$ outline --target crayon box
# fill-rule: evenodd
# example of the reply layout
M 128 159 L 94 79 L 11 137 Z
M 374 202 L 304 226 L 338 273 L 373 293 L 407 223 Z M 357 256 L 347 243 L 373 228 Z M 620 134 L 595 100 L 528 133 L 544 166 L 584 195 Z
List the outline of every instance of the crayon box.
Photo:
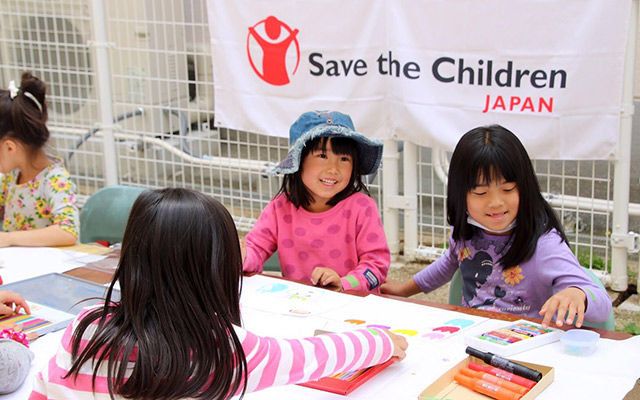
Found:
M 518 320 L 501 327 L 481 333 L 469 334 L 465 335 L 465 343 L 470 346 L 483 351 L 493 353 L 505 357 L 553 342 L 558 341 L 564 332 L 561 330 L 549 327 L 545 328 L 541 325 L 534 322 L 523 320 Z
M 439 378 L 423 390 L 419 395 L 418 400 L 438 400 L 442 399 L 453 400 L 486 400 L 491 398 L 483 394 L 474 391 L 464 386 L 457 383 L 454 378 L 460 371 L 468 366 L 469 362 L 480 364 L 486 364 L 481 360 L 473 356 L 469 356 L 446 372 Z M 520 398 L 522 400 L 533 400 L 547 387 L 551 384 L 554 378 L 554 369 L 551 367 L 527 362 L 517 361 L 518 363 L 542 372 L 542 379 L 539 381 Z

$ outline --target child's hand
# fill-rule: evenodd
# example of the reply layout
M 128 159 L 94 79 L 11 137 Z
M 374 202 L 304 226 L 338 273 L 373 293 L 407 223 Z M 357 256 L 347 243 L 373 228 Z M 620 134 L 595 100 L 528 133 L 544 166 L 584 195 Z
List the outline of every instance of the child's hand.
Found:
M 385 330 L 386 334 L 391 338 L 393 345 L 393 353 L 392 357 L 396 357 L 400 360 L 404 359 L 406 355 L 405 351 L 408 347 L 408 343 L 405 337 L 401 335 L 394 334 L 387 330 Z
M 19 312 L 22 308 L 26 313 L 30 313 L 30 309 L 27 303 L 19 294 L 9 291 L 0 291 L 0 315 L 10 315 Z
M 336 272 L 330 268 L 322 267 L 316 267 L 313 271 L 311 275 L 311 281 L 313 285 L 317 286 L 321 286 L 331 290 L 338 291 L 343 291 L 343 288 L 340 276 Z
M 413 279 L 409 279 L 403 283 L 391 282 L 387 282 L 381 285 L 381 293 L 404 297 L 407 297 L 421 292 L 420 288 Z
M 575 317 L 575 326 L 579 328 L 583 323 L 586 306 L 585 302 L 586 298 L 586 294 L 581 289 L 574 287 L 569 287 L 557 293 L 548 299 L 542 307 L 539 313 L 543 317 L 542 326 L 547 327 L 555 314 L 556 316 L 556 325 L 559 327 L 563 326 L 563 322 L 572 325 Z

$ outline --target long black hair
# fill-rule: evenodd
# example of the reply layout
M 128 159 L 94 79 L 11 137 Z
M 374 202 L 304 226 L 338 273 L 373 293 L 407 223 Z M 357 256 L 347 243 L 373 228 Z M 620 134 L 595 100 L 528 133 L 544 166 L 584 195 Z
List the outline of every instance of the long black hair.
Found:
M 369 195 L 368 189 L 362 180 L 362 173 L 360 165 L 358 148 L 354 140 L 346 137 L 334 136 L 327 137 L 317 137 L 307 142 L 303 148 L 300 157 L 300 165 L 298 171 L 284 176 L 280 189 L 276 195 L 283 193 L 292 204 L 297 208 L 302 207 L 307 208 L 313 200 L 311 195 L 302 180 L 301 174 L 303 162 L 306 156 L 314 150 L 319 150 L 324 154 L 327 150 L 327 144 L 330 140 L 332 152 L 337 155 L 351 155 L 353 167 L 349 182 L 345 188 L 325 203 L 330 206 L 334 206 L 354 193 L 359 192 L 363 192 Z
M 12 98 L 9 90 L 0 89 L 0 141 L 9 138 L 17 140 L 28 147 L 32 152 L 42 148 L 49 138 L 49 131 L 46 124 L 47 120 L 46 86 L 44 82 L 29 72 L 24 72 L 21 77 L 20 87 L 16 96 Z
M 73 378 L 80 374 L 83 364 L 93 362 L 94 383 L 101 364 L 107 362 L 109 394 L 138 399 L 173 399 L 188 398 L 225 399 L 246 389 L 246 358 L 233 326 L 241 324 L 239 302 L 241 286 L 242 260 L 235 225 L 227 210 L 213 198 L 192 190 L 182 189 L 163 189 L 143 192 L 134 203 L 124 235 L 120 262 L 107 294 L 104 306 L 88 312 L 75 329 L 72 340 L 72 366 L 67 376 Z M 92 324 L 97 322 L 97 327 L 90 340 L 83 345 L 83 336 Z M 121 300 L 112 302 L 113 289 L 116 282 L 120 284 Z M 129 378 L 127 360 L 135 360 Z
M 530 159 L 524 147 L 514 133 L 499 125 L 474 128 L 463 135 L 455 147 L 450 163 L 447 192 L 447 215 L 448 223 L 453 226 L 452 237 L 454 241 L 470 239 L 480 229 L 467 223 L 467 207 L 466 200 L 468 192 L 479 184 L 488 184 L 503 177 L 507 182 L 515 182 L 519 195 L 519 207 L 509 249 L 502 257 L 500 261 L 505 268 L 515 266 L 531 258 L 535 251 L 537 242 L 541 235 L 555 228 L 564 242 L 567 242 L 563 229 L 553 209 L 542 196 L 539 184 Z M 485 182 L 478 182 L 481 177 Z

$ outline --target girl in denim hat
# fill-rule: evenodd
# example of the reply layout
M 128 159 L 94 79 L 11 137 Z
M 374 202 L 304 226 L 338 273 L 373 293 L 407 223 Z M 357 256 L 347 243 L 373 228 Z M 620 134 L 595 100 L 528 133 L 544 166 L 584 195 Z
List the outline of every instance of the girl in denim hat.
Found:
M 285 174 L 280 191 L 262 212 L 254 228 L 246 237 L 246 255 L 243 267 L 245 273 L 260 273 L 265 262 L 277 249 L 283 276 L 339 291 L 348 290 L 367 292 L 379 290 L 379 285 L 385 281 L 390 261 L 390 255 L 376 203 L 369 195 L 361 176 L 376 173 L 381 160 L 383 147 L 380 141 L 371 139 L 356 131 L 349 116 L 338 112 L 316 112 L 303 113 L 290 128 L 291 148 L 286 158 L 273 169 L 275 174 Z

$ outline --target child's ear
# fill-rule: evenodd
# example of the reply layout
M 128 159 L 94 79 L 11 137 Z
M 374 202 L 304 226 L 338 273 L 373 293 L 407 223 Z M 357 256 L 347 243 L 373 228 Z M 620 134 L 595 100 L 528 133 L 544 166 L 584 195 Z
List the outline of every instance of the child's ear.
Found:
M 17 149 L 18 145 L 16 141 L 12 139 L 5 139 L 1 144 L 4 148 L 5 150 L 9 152 L 13 152 Z

